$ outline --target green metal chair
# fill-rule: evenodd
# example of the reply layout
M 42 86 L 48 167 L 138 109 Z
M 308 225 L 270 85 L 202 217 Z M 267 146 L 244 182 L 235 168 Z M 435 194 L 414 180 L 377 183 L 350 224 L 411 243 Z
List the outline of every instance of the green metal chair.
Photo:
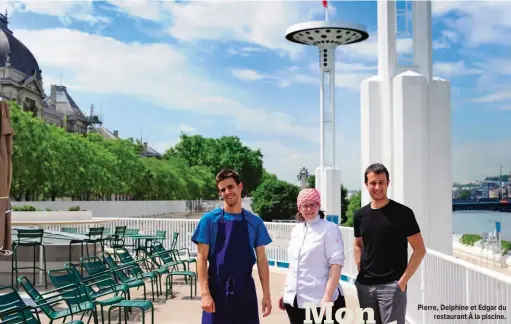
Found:
M 14 285 L 15 278 L 18 278 L 18 274 L 20 269 L 33 269 L 33 281 L 35 282 L 36 269 L 37 270 L 43 271 L 45 275 L 44 278 L 45 284 L 45 288 L 47 289 L 46 266 L 46 252 L 44 244 L 42 242 L 44 235 L 44 229 L 17 229 L 17 236 L 16 240 L 12 243 L 13 251 L 12 259 L 11 266 L 12 264 L 11 275 L 11 284 Z M 18 247 L 33 247 L 33 266 L 29 267 L 18 267 Z M 43 267 L 36 267 L 37 249 L 41 249 L 42 247 Z M 16 281 L 16 289 L 18 289 L 18 281 Z
M 193 263 L 197 264 L 197 259 L 193 257 L 191 257 L 191 252 L 190 254 L 189 248 L 185 247 L 186 248 L 180 248 L 178 249 L 176 248 L 169 250 L 173 252 L 176 262 L 181 262 L 187 265 L 188 265 L 188 272 L 190 269 L 190 264 Z M 181 251 L 186 251 L 187 259 L 181 259 L 181 255 L 179 252 Z
M 147 299 L 145 282 L 143 280 L 136 278 L 130 278 L 125 275 L 123 271 L 118 269 L 112 268 L 110 264 L 104 260 L 98 257 L 91 257 L 87 258 L 82 258 L 81 262 L 84 267 L 89 275 L 93 275 L 103 273 L 109 273 L 114 280 L 119 284 L 124 284 L 128 287 L 127 294 L 128 299 L 131 299 L 130 289 L 143 287 L 144 299 Z M 107 255 L 109 256 L 107 257 L 113 260 L 106 251 L 102 256 Z M 154 299 L 154 290 L 153 292 L 153 301 Z
M 134 235 L 138 235 L 140 231 L 140 229 L 136 228 L 127 228 L 124 235 L 124 243 L 123 247 L 131 249 L 134 251 L 136 247 L 134 240 L 134 239 L 129 236 Z
M 94 227 L 89 229 L 89 233 L 85 234 L 88 237 L 84 239 L 74 239 L 70 241 L 69 246 L 69 262 L 72 262 L 72 246 L 76 244 L 80 244 L 81 248 L 81 253 L 80 257 L 84 257 L 83 248 L 85 244 L 87 256 L 90 256 L 88 245 L 90 244 L 94 244 L 94 256 L 95 254 L 97 244 L 100 244 L 102 252 L 104 252 L 104 243 L 105 239 L 103 237 L 104 227 Z
M 127 313 L 126 309 L 137 308 L 141 310 L 142 314 L 141 319 L 142 317 L 142 323 L 145 324 L 145 312 L 151 309 L 151 323 L 154 324 L 154 305 L 150 301 L 130 300 L 124 300 L 118 304 L 110 306 L 108 312 L 108 323 L 110 324 L 111 320 L 110 316 L 112 308 L 119 308 L 119 323 L 120 321 L 121 308 L 125 310 L 125 324 L 127 324 Z
M 27 324 L 40 324 L 41 322 L 37 309 L 41 309 L 41 306 L 30 306 L 25 303 L 19 294 L 14 288 L 13 286 L 0 286 L 0 319 L 2 323 L 7 323 L 18 324 L 22 323 Z M 64 324 L 83 324 L 82 320 L 73 320 L 71 322 L 67 322 Z M 44 306 L 50 305 L 48 303 Z M 6 293 L 5 290 L 9 290 Z M 60 304 L 60 301 L 56 302 Z
M 106 240 L 110 241 L 109 242 L 109 246 L 114 249 L 118 247 L 124 247 L 125 241 L 125 235 L 127 227 L 125 226 L 116 226 L 115 230 L 113 235 L 109 236 Z
M 174 232 L 173 235 L 173 239 L 170 246 L 170 250 L 172 250 L 176 248 L 177 247 L 177 243 L 179 235 L 179 232 Z
M 86 313 L 91 312 L 89 319 L 93 317 L 95 324 L 98 324 L 97 312 L 94 303 L 87 300 L 77 303 L 70 303 L 71 300 L 77 300 L 80 296 L 80 292 L 75 285 L 68 285 L 40 293 L 30 281 L 24 276 L 20 276 L 17 280 L 33 301 L 45 314 L 50 320 L 50 324 L 57 320 L 63 319 L 63 322 L 69 316 L 73 317 L 73 315 L 82 313 L 82 320 Z M 60 309 L 62 302 L 63 302 L 69 306 L 65 309 Z M 59 304 L 59 310 L 53 307 L 54 304 Z
M 165 269 L 163 273 L 167 273 L 166 282 L 166 298 L 168 295 L 169 290 L 172 291 L 172 278 L 175 276 L 183 276 L 186 284 L 189 278 L 190 280 L 190 298 L 192 298 L 192 287 L 195 286 L 195 296 L 197 293 L 197 282 L 198 276 L 196 272 L 187 270 L 186 267 L 187 263 L 184 261 L 177 260 L 174 254 L 174 250 L 165 250 L 161 243 L 155 243 L 152 248 L 153 252 L 150 257 L 157 266 L 161 269 Z M 181 264 L 184 268 L 184 271 L 176 270 L 170 270 L 170 268 L 175 269 Z M 158 262 L 159 258 L 162 262 Z
M 96 305 L 100 306 L 102 317 L 102 323 L 104 323 L 104 307 L 116 304 L 126 299 L 128 287 L 125 285 L 118 285 L 113 279 L 102 273 L 97 275 L 91 275 L 85 278 L 81 276 L 80 272 L 76 269 L 75 265 L 71 263 L 67 263 L 64 269 L 53 269 L 49 271 L 49 276 L 51 281 L 55 287 L 77 286 L 80 292 L 80 299 L 68 299 L 69 302 L 74 305 L 85 302 L 92 302 Z M 115 296 L 105 299 L 97 299 L 105 296 L 113 294 Z M 93 289 L 94 286 L 97 290 Z
M 105 252 L 101 256 L 103 260 L 108 266 L 109 270 L 113 272 L 116 278 L 121 282 L 125 284 L 130 288 L 138 287 L 143 286 L 144 295 L 144 299 L 147 299 L 146 292 L 145 279 L 151 279 L 152 292 L 152 296 L 153 302 L 155 299 L 154 290 L 154 284 L 157 278 L 156 274 L 144 276 L 145 272 L 135 270 L 137 274 L 133 275 L 129 270 L 133 268 L 139 267 L 138 264 L 129 265 L 125 266 L 120 266 L 116 263 L 114 259 L 109 253 Z M 156 281 L 156 288 L 158 286 Z M 125 271 L 128 273 L 127 275 Z
M 138 263 L 145 263 L 150 260 L 146 259 L 142 259 L 136 260 L 129 252 L 126 248 L 118 248 L 114 250 L 114 255 L 116 255 L 120 262 L 122 266 L 129 266 L 128 272 L 133 276 L 144 278 L 150 278 L 152 282 L 156 281 L 156 285 L 158 288 L 158 281 L 159 283 L 159 292 L 157 289 L 157 293 L 158 297 L 161 291 L 162 293 L 162 287 L 161 276 L 169 271 L 165 268 L 161 268 L 153 266 L 148 272 L 144 272 Z

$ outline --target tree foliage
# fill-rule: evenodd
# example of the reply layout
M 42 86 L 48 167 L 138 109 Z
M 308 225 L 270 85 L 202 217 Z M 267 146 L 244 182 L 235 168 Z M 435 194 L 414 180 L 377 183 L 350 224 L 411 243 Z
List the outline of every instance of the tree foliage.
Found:
M 353 227 L 353 216 L 356 211 L 361 208 L 361 191 L 359 191 L 355 194 L 349 199 L 347 211 L 347 221 L 342 225 L 346 226 Z
M 224 168 L 229 168 L 238 172 L 243 182 L 243 195 L 249 195 L 261 184 L 264 172 L 263 165 L 263 156 L 260 150 L 253 150 L 242 144 L 241 140 L 235 136 L 224 136 L 218 139 L 206 138 L 200 135 L 189 135 L 182 133 L 179 141 L 176 145 L 165 152 L 164 156 L 166 159 L 173 158 L 179 158 L 187 161 L 189 166 L 195 166 L 208 167 L 213 172 L 217 172 Z
M 178 156 L 172 156 L 165 159 L 147 158 L 141 156 L 141 145 L 131 139 L 106 139 L 95 133 L 90 133 L 85 136 L 66 132 L 63 128 L 52 126 L 26 112 L 22 111 L 18 105 L 10 103 L 11 122 L 16 134 L 13 141 L 13 179 L 11 187 L 11 195 L 17 200 L 54 200 L 58 197 L 68 197 L 81 200 L 108 200 L 113 198 L 139 200 L 175 200 L 203 198 L 207 199 L 218 198 L 212 169 L 205 165 L 190 166 L 188 161 Z
M 256 213 L 265 221 L 270 222 L 275 219 L 293 219 L 297 211 L 296 201 L 300 188 L 300 187 L 270 176 L 254 191 L 252 198 L 252 210 Z

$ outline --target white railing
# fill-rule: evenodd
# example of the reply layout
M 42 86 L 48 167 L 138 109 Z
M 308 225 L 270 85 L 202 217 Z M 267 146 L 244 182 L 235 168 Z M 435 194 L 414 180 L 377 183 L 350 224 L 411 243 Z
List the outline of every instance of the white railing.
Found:
M 503 324 L 511 322 L 511 277 L 505 276 L 481 267 L 429 249 L 427 254 L 418 270 L 408 284 L 408 293 L 407 320 L 408 324 L 459 323 L 482 323 Z M 195 246 L 191 241 L 191 237 L 198 223 L 197 219 L 192 220 L 119 218 L 111 220 L 103 225 L 111 230 L 118 226 L 125 226 L 140 229 L 141 233 L 153 233 L 157 230 L 167 230 L 166 248 L 169 246 L 174 232 L 179 232 L 177 247 L 188 247 L 192 252 L 196 252 Z M 265 223 L 273 241 L 267 248 L 268 260 L 278 262 L 287 262 L 287 246 L 291 230 L 295 224 L 277 223 Z M 343 269 L 343 274 L 354 279 L 358 273 L 353 257 L 353 228 L 347 227 L 341 227 L 345 249 L 345 265 Z M 461 319 L 442 319 L 434 316 L 443 315 L 449 316 L 469 314 L 480 315 L 480 319 Z M 468 311 L 460 310 L 441 310 L 441 305 L 468 307 Z M 419 305 L 426 306 L 436 306 L 439 310 L 418 310 Z M 483 320 L 483 315 L 500 316 L 505 316 L 505 319 L 487 318 Z M 47 229 L 59 231 L 61 227 L 53 226 L 43 226 Z M 497 308 L 487 311 L 481 310 L 479 305 Z M 87 225 L 78 225 L 80 232 L 86 231 Z M 503 306 L 507 309 L 498 309 Z M 470 309 L 476 307 L 475 311 Z

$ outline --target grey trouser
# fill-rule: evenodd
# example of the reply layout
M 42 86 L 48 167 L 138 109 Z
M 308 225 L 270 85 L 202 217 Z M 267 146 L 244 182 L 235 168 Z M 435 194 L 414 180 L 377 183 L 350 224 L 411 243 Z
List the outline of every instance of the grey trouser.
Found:
M 360 308 L 372 308 L 374 312 L 374 318 L 375 322 L 368 322 L 366 323 L 386 324 L 397 320 L 396 324 L 405 324 L 405 319 L 407 303 L 407 298 L 406 294 L 407 288 L 405 288 L 405 292 L 402 292 L 398 285 L 397 281 L 384 284 L 372 285 L 362 285 L 356 281 L 355 284 L 357 290 Z M 367 320 L 366 314 L 363 319 Z

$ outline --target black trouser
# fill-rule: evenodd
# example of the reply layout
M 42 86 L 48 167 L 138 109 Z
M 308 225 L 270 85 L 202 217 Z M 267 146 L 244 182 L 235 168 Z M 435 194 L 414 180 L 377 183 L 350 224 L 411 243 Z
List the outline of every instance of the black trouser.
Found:
M 285 302 L 284 305 L 290 321 L 290 324 L 303 324 L 306 318 L 306 308 L 298 308 L 297 303 L 297 297 L 295 296 L 293 307 Z M 335 318 L 335 314 L 337 310 L 346 307 L 345 299 L 343 295 L 339 294 L 338 298 L 334 302 L 332 309 L 332 319 L 335 324 L 340 324 Z M 326 319 L 326 311 L 324 316 L 322 322 L 315 322 L 313 314 L 310 314 L 310 318 L 314 324 L 318 324 L 322 323 L 323 324 Z M 320 314 L 320 308 L 317 308 L 317 314 Z M 344 314 L 342 316 L 344 319 Z

